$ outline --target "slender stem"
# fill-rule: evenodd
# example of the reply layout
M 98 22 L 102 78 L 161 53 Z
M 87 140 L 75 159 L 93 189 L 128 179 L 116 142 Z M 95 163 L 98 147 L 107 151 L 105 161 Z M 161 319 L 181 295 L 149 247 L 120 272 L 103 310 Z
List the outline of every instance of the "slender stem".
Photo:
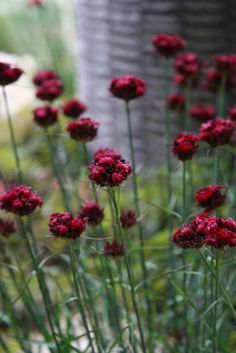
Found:
M 219 169 L 220 157 L 220 148 L 218 147 L 216 147 L 214 151 L 214 182 L 217 183 L 219 182 L 219 173 L 220 167 Z
M 131 295 L 132 302 L 137 321 L 140 338 L 141 342 L 142 352 L 146 353 L 146 346 L 145 342 L 144 337 L 141 320 L 139 312 L 134 285 L 132 276 L 132 272 L 130 267 L 130 263 L 128 253 L 127 251 L 124 251 L 124 256 L 127 274 L 130 287 Z M 125 244 L 123 231 L 120 223 L 119 214 L 119 210 L 118 205 L 116 199 L 115 193 L 113 189 L 111 189 L 111 195 L 115 211 L 116 221 L 116 222 L 118 226 L 120 239 L 122 245 L 125 249 Z
M 224 117 L 225 116 L 225 112 L 226 94 L 226 77 L 222 78 L 222 79 L 218 95 L 218 103 L 217 101 L 218 109 L 218 113 L 220 117 Z
M 217 332 L 217 309 L 218 291 L 219 272 L 219 250 L 216 249 L 215 254 L 215 272 L 214 285 L 215 283 L 214 290 L 214 302 L 215 304 L 213 310 L 213 319 L 212 326 L 213 338 L 212 353 L 217 353 L 218 340 L 217 337 L 218 333 Z
M 17 173 L 19 182 L 22 183 L 23 181 L 22 171 L 21 166 L 20 160 L 17 147 L 17 143 L 16 140 L 13 126 L 12 119 L 8 103 L 8 101 L 5 87 L 3 86 L 2 85 L 3 97 L 7 116 L 7 120 L 10 133 L 11 141 L 12 146 L 15 160 L 17 169 Z
M 37 277 L 39 286 L 42 296 L 46 313 L 48 321 L 57 350 L 58 353 L 62 353 L 59 342 L 58 342 L 56 333 L 55 331 L 53 322 L 49 308 L 50 302 L 48 302 L 48 298 L 46 294 L 45 286 L 41 271 L 42 271 L 38 266 L 38 262 L 33 249 L 26 230 L 25 227 L 24 223 L 21 217 L 18 217 L 18 225 L 19 223 L 21 233 L 25 240 L 30 256 L 32 260 Z
M 83 146 L 84 156 L 85 165 L 88 166 L 89 162 L 89 156 L 87 147 L 85 143 L 83 143 L 82 146 Z M 96 202 L 98 203 L 98 197 L 95 183 L 93 181 L 92 184 L 92 191 Z

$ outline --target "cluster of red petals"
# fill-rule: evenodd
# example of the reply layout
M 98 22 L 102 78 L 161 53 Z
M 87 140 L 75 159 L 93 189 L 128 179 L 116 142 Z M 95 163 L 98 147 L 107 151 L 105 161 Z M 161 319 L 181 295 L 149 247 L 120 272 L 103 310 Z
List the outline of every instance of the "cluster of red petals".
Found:
M 216 116 L 216 111 L 214 107 L 210 105 L 202 105 L 196 104 L 191 107 L 189 112 L 191 117 L 197 120 L 197 121 L 204 122 L 215 118 Z
M 236 55 L 234 54 L 219 54 L 221 55 L 216 55 L 213 59 L 213 64 L 217 71 L 221 73 L 223 75 L 230 75 L 234 73 L 235 73 L 236 65 Z
M 84 143 L 91 141 L 97 136 L 98 128 L 100 124 L 98 122 L 87 117 L 84 117 L 79 120 L 69 122 L 66 128 L 69 133 L 71 138 L 77 141 Z
M 118 186 L 124 182 L 128 177 L 132 171 L 130 164 L 123 160 L 115 160 L 110 157 L 101 157 L 93 162 L 88 168 L 89 172 L 89 179 L 94 181 L 97 185 L 104 186 L 108 186 L 113 187 Z
M 115 97 L 126 101 L 127 102 L 134 99 L 138 98 L 144 95 L 146 91 L 146 85 L 145 81 L 141 79 L 131 75 L 127 75 L 125 76 L 117 77 L 112 79 L 110 86 L 110 90 L 111 94 Z
M 208 187 L 202 188 L 196 192 L 196 200 L 197 204 L 206 210 L 210 211 L 224 204 L 224 203 L 226 199 L 227 189 L 225 186 L 220 185 L 216 185 L 212 184 L 214 185 L 209 185 Z
M 74 239 L 79 238 L 83 231 L 85 231 L 87 223 L 87 218 L 73 217 L 72 213 L 68 212 L 63 212 L 61 213 L 55 213 L 51 214 L 49 222 L 49 230 L 51 234 L 57 237 L 63 238 Z
M 43 202 L 41 197 L 36 192 L 32 192 L 30 187 L 25 185 L 15 185 L 10 187 L 6 193 L 0 197 L 0 209 L 22 216 L 28 215 L 35 211 L 36 208 L 41 207 Z
M 102 157 L 110 157 L 114 159 L 115 160 L 121 159 L 121 154 L 119 152 L 109 148 L 103 147 L 101 148 L 99 148 L 94 154 L 93 158 L 95 161 Z
M 64 103 L 64 104 L 62 108 L 64 115 L 71 118 L 76 119 L 83 113 L 86 111 L 87 107 L 86 105 L 77 99 L 75 98 L 74 98 Z
M 233 134 L 235 130 L 235 126 L 234 122 L 230 119 L 222 120 L 224 119 L 215 119 L 206 122 L 202 124 L 200 128 L 199 137 L 204 141 L 208 143 L 211 147 L 215 147 L 227 144 L 229 143 Z
M 104 217 L 104 212 L 102 208 L 100 207 L 98 203 L 94 201 L 89 201 L 91 202 L 88 202 L 82 206 L 79 215 L 82 218 L 87 218 L 88 222 L 88 224 L 92 226 L 96 226 L 100 224 L 103 221 Z
M 57 73 L 51 70 L 40 70 L 34 75 L 33 79 L 33 83 L 37 86 L 41 86 L 44 82 L 52 80 L 59 80 L 59 77 Z
M 155 35 L 152 40 L 152 43 L 156 50 L 158 52 L 162 55 L 168 57 L 174 56 L 185 47 L 185 42 L 179 35 L 173 34 L 158 34 L 160 35 Z
M 206 75 L 205 80 L 203 84 L 203 88 L 206 90 L 214 92 L 220 91 L 219 90 L 222 86 L 222 81 L 223 77 L 221 72 L 214 68 L 210 68 L 207 72 Z M 225 88 L 226 90 L 230 90 L 234 85 L 235 83 L 235 79 L 234 75 L 224 76 L 225 82 Z
M 230 108 L 229 111 L 229 118 L 235 121 L 236 121 L 236 106 L 234 106 Z
M 7 63 L 0 62 L 0 85 L 4 86 L 13 83 L 18 80 L 21 75 L 23 74 L 23 70 L 11 64 Z
M 43 1 L 41 0 L 28 0 L 27 4 L 30 6 L 41 7 L 43 6 Z
M 210 214 L 205 212 L 195 217 L 191 224 L 188 225 L 184 224 L 173 234 L 172 238 L 175 244 L 184 249 L 193 248 L 197 249 L 204 245 L 214 247 L 218 249 L 223 249 L 225 246 L 234 247 L 236 246 L 236 222 L 230 218 L 223 219 L 215 216 L 209 215 Z
M 4 236 L 5 237 L 9 237 L 13 234 L 16 233 L 17 227 L 14 221 L 7 219 L 0 218 L 0 234 Z
M 104 255 L 112 257 L 119 257 L 124 255 L 124 250 L 123 246 L 116 241 L 117 240 L 113 240 L 111 243 L 107 242 L 105 243 L 104 248 Z
M 167 103 L 170 110 L 178 112 L 182 112 L 184 110 L 186 101 L 184 96 L 180 93 L 173 93 L 167 97 Z
M 176 58 L 175 63 L 176 76 L 174 78 L 175 83 L 179 85 L 184 85 L 186 84 L 188 80 L 190 80 L 194 83 L 195 79 L 196 80 L 200 70 L 203 66 L 203 63 L 195 53 L 187 52 L 182 54 L 181 54 Z
M 50 102 L 54 100 L 60 96 L 63 92 L 63 84 L 61 80 L 57 79 L 52 79 L 50 80 L 45 81 L 37 88 L 36 93 L 36 97 L 41 100 Z
M 192 159 L 197 150 L 198 149 L 200 140 L 198 136 L 185 132 L 181 132 L 175 139 L 173 143 L 172 151 L 173 153 L 179 160 L 184 161 Z
M 36 124 L 42 127 L 47 127 L 57 122 L 58 116 L 58 109 L 55 107 L 47 105 L 44 105 L 33 110 L 34 120 Z
M 120 221 L 123 229 L 128 229 L 137 224 L 137 218 L 135 212 L 133 210 L 129 210 L 126 212 L 122 212 L 120 216 Z

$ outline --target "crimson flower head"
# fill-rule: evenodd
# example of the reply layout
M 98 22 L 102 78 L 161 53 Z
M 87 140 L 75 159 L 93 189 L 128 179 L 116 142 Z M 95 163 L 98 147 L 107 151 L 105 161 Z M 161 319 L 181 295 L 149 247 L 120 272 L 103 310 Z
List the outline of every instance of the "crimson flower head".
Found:
M 127 102 L 134 99 L 138 98 L 142 96 L 146 93 L 146 85 L 145 81 L 141 79 L 131 75 L 127 75 L 125 76 L 117 77 L 112 79 L 110 86 L 110 92 L 111 92 L 113 96 L 126 101 Z
M 98 130 L 99 124 L 100 123 L 87 117 L 84 117 L 79 120 L 69 122 L 66 128 L 69 133 L 71 138 L 77 141 L 79 141 L 83 143 L 89 142 L 96 138 Z
M 0 208 L 5 211 L 10 212 L 22 216 L 28 215 L 35 211 L 35 209 L 42 206 L 43 202 L 40 196 L 35 192 L 31 191 L 31 187 L 24 185 L 15 185 L 10 187 L 8 191 L 0 197 Z
M 229 118 L 233 120 L 234 121 L 236 121 L 236 106 L 234 106 L 230 108 L 229 111 Z
M 85 231 L 87 223 L 87 218 L 73 217 L 72 213 L 68 212 L 62 212 L 60 213 L 55 213 L 51 214 L 49 222 L 49 229 L 50 233 L 56 237 L 63 238 L 74 239 L 79 238 L 81 234 Z
M 199 72 L 202 67 L 203 67 L 203 63 L 195 53 L 188 52 L 186 53 L 180 54 L 180 55 L 176 57 L 175 64 L 175 68 L 178 75 L 180 75 L 181 79 L 181 84 L 178 85 L 185 85 L 189 79 L 193 83 L 195 83 L 198 77 Z
M 182 112 L 184 110 L 185 106 L 185 97 L 180 93 L 173 93 L 167 97 L 167 103 L 170 110 L 178 112 Z
M 133 210 L 129 210 L 126 212 L 122 212 L 120 216 L 120 220 L 122 227 L 122 228 L 127 229 L 131 228 L 131 227 L 137 223 L 137 218 L 135 212 Z
M 189 160 L 193 157 L 197 150 L 198 149 L 200 140 L 198 136 L 186 132 L 182 132 L 175 138 L 172 149 L 173 154 L 180 160 L 183 161 Z
M 214 68 L 210 68 L 207 72 L 206 75 L 205 80 L 203 83 L 203 87 L 204 89 L 209 91 L 216 92 L 222 87 L 222 81 L 223 77 L 221 72 Z M 226 90 L 230 90 L 234 85 L 235 83 L 235 79 L 234 75 L 229 75 L 224 77 L 225 79 L 225 88 Z
M 63 85 L 60 79 L 52 79 L 50 80 L 45 81 L 37 88 L 36 93 L 36 97 L 41 100 L 50 102 L 54 100 L 60 96 L 63 92 Z
M 89 179 L 93 181 L 98 185 L 103 186 L 108 186 L 113 187 L 118 186 L 124 182 L 132 172 L 132 169 L 129 163 L 123 160 L 115 160 L 110 157 L 101 157 L 93 162 L 89 167 L 88 165 L 88 170 L 90 171 L 89 175 Z
M 168 57 L 174 56 L 185 47 L 185 42 L 179 35 L 175 34 L 158 34 L 160 35 L 155 35 L 152 40 L 152 43 L 156 50 L 158 52 L 162 55 Z
M 104 248 L 104 255 L 112 257 L 119 257 L 124 255 L 124 250 L 123 246 L 116 241 L 117 240 L 113 240 L 111 243 L 107 242 L 105 243 Z
M 178 246 L 184 249 L 194 248 L 196 249 L 200 248 L 203 244 L 204 239 L 200 233 L 195 232 L 192 226 L 190 225 L 184 224 L 173 234 L 172 238 L 174 243 Z
M 44 82 L 52 80 L 59 80 L 59 75 L 55 72 L 52 70 L 40 70 L 34 75 L 33 79 L 33 83 L 37 86 L 41 86 Z
M 11 236 L 12 234 L 16 233 L 17 227 L 14 221 L 8 219 L 0 218 L 0 234 L 7 238 Z
M 50 106 L 48 105 L 44 105 L 33 110 L 34 120 L 36 124 L 42 127 L 47 127 L 57 122 L 58 116 L 58 109 L 55 107 Z
M 41 0 L 28 0 L 27 4 L 30 6 L 41 7 L 43 6 L 43 1 Z
M 121 154 L 118 152 L 112 149 L 104 147 L 100 148 L 94 153 L 93 159 L 96 160 L 97 160 L 102 157 L 110 157 L 114 159 L 115 160 L 121 159 Z
M 88 222 L 88 224 L 92 226 L 96 226 L 100 224 L 103 221 L 104 217 L 104 213 L 103 209 L 99 206 L 97 202 L 93 201 L 89 201 L 91 202 L 88 202 L 81 207 L 81 211 L 78 215 L 82 218 L 87 218 Z
M 204 105 L 196 104 L 191 107 L 189 112 L 191 117 L 197 120 L 198 121 L 204 122 L 208 120 L 214 119 L 216 116 L 216 111 L 214 107 L 210 105 Z
M 64 115 L 71 118 L 76 119 L 83 113 L 86 111 L 87 107 L 84 103 L 80 102 L 78 99 L 74 98 L 72 99 L 71 99 L 65 103 L 64 104 L 62 108 Z
M 23 73 L 23 70 L 11 64 L 7 63 L 0 62 L 0 85 L 4 86 L 13 83 L 18 80 Z
M 224 219 L 214 216 L 209 216 L 204 222 L 204 229 L 205 237 L 204 241 L 205 245 L 207 245 L 221 250 L 222 249 L 226 246 L 232 247 L 236 247 L 236 223 L 233 219 L 229 218 Z
M 211 185 L 209 186 L 201 189 L 197 191 L 196 196 L 196 201 L 198 205 L 207 210 L 210 211 L 224 204 L 224 203 L 226 199 L 227 189 L 225 186 L 219 185 Z
M 230 142 L 230 141 L 235 129 L 235 125 L 233 121 L 229 119 L 224 120 L 219 118 L 219 119 L 210 120 L 206 122 L 201 125 L 199 135 L 200 139 L 208 143 L 211 147 L 215 147 L 224 145 Z
M 214 58 L 213 56 L 213 64 L 217 71 L 221 73 L 223 75 L 229 75 L 233 73 L 234 73 L 236 66 L 235 55 L 231 54 L 222 54 L 218 55 L 217 54 Z

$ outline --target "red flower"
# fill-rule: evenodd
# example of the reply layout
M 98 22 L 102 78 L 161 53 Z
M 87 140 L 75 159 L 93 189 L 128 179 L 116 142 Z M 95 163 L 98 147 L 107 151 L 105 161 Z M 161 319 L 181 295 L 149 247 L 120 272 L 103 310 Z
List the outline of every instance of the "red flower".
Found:
M 87 117 L 84 117 L 79 120 L 69 122 L 66 129 L 69 133 L 71 138 L 77 141 L 84 143 L 88 142 L 93 140 L 97 135 L 98 128 L 100 124 L 98 122 Z
M 178 246 L 184 249 L 192 248 L 196 248 L 196 249 L 200 248 L 203 244 L 204 239 L 200 233 L 195 232 L 194 228 L 190 225 L 184 224 L 173 234 L 172 238 L 174 243 Z
M 196 201 L 198 205 L 209 211 L 210 211 L 224 204 L 226 197 L 227 188 L 225 186 L 219 185 L 211 185 L 209 186 L 201 189 L 197 191 L 196 196 Z
M 211 147 L 215 147 L 223 145 L 229 143 L 235 129 L 235 124 L 229 119 L 224 120 L 222 119 L 215 119 L 206 122 L 201 125 L 200 130 L 199 137 L 204 141 L 208 143 Z
M 0 209 L 16 214 L 20 216 L 28 215 L 35 211 L 36 207 L 41 207 L 43 202 L 40 196 L 36 192 L 32 192 L 30 187 L 25 185 L 16 185 L 10 187 L 6 193 L 0 197 Z
M 110 91 L 112 95 L 116 97 L 124 100 L 127 102 L 134 99 L 138 98 L 144 95 L 146 91 L 146 84 L 143 80 L 131 75 L 125 75 L 127 76 L 117 77 L 112 79 L 110 87 Z
M 49 222 L 49 229 L 52 235 L 59 237 L 71 239 L 74 239 L 79 238 L 82 233 L 86 228 L 87 222 L 87 218 L 73 217 L 73 215 L 69 212 L 63 212 L 61 213 L 55 213 L 51 214 Z
M 121 159 L 121 154 L 118 152 L 112 149 L 108 148 L 104 147 L 106 148 L 99 148 L 94 154 L 93 158 L 95 161 L 102 157 L 110 157 L 114 159 L 115 160 Z
M 158 34 L 160 35 L 155 35 L 152 40 L 152 43 L 156 50 L 158 52 L 162 55 L 167 57 L 174 56 L 185 47 L 185 41 L 179 36 L 175 34 Z
M 33 83 L 37 86 L 41 86 L 44 82 L 52 80 L 59 80 L 59 77 L 57 73 L 51 70 L 41 70 L 37 72 L 33 78 Z
M 183 161 L 190 160 L 196 152 L 198 148 L 200 140 L 199 137 L 196 136 L 192 134 L 185 132 L 183 132 L 178 135 L 174 141 L 172 150 L 174 155 L 180 160 Z
M 173 111 L 182 112 L 184 110 L 185 106 L 185 98 L 182 94 L 178 93 L 173 93 L 167 97 L 167 101 L 169 109 Z
M 42 7 L 43 5 L 43 4 L 42 0 L 28 0 L 28 5 L 31 6 Z
M 231 54 L 219 54 L 221 55 L 216 55 L 213 59 L 213 63 L 217 71 L 221 73 L 223 75 L 230 75 L 234 73 L 235 67 L 235 55 Z
M 212 68 L 207 71 L 204 83 L 203 84 L 203 88 L 210 91 L 215 92 L 219 91 L 222 85 L 222 81 L 223 77 L 221 73 L 217 70 L 214 68 Z M 235 77 L 230 75 L 231 76 L 224 77 L 226 78 L 225 89 L 228 90 L 229 90 L 234 86 L 235 82 Z
M 180 55 L 176 58 L 175 63 L 175 68 L 178 74 L 182 75 L 186 80 L 196 80 L 199 73 L 199 70 L 203 67 L 203 63 L 195 53 L 188 52 Z
M 201 105 L 195 104 L 197 105 L 193 105 L 190 109 L 190 113 L 189 111 L 191 117 L 199 121 L 204 122 L 208 120 L 213 119 L 216 117 L 216 112 L 214 107 L 210 105 Z
M 120 221 L 122 226 L 122 228 L 127 229 L 131 228 L 131 227 L 137 223 L 137 218 L 135 212 L 132 210 L 128 210 L 127 212 L 123 212 L 120 217 Z
M 131 173 L 132 170 L 129 164 L 123 160 L 115 160 L 110 157 L 102 157 L 94 161 L 88 168 L 89 172 L 89 179 L 95 181 L 96 184 L 102 186 L 108 186 L 113 187 L 118 186 L 124 182 Z
M 4 219 L 0 218 L 0 234 L 7 238 L 9 237 L 16 232 L 17 228 L 17 227 L 14 221 L 8 219 Z
M 123 246 L 119 244 L 116 240 L 113 240 L 111 243 L 107 242 L 105 243 L 104 248 L 104 255 L 108 256 L 115 257 L 123 256 L 124 254 L 124 250 Z
M 52 101 L 59 97 L 63 92 L 63 86 L 62 82 L 58 79 L 51 79 L 53 80 L 48 80 L 44 82 L 40 85 L 36 91 L 36 97 L 44 101 Z
M 218 249 L 223 249 L 225 246 L 234 247 L 236 246 L 236 222 L 230 218 L 229 218 L 224 219 L 213 216 L 209 216 L 205 221 L 204 227 L 205 237 L 205 241 L 204 239 L 205 244 L 214 247 Z
M 95 226 L 99 225 L 103 220 L 104 218 L 104 211 L 100 207 L 95 201 L 90 201 L 81 207 L 81 211 L 78 215 L 82 218 L 87 218 L 88 220 L 88 224 Z
M 22 70 L 19 68 L 14 66 L 14 65 L 7 63 L 0 62 L 0 85 L 5 86 L 3 85 L 7 85 L 13 83 L 18 80 L 21 75 L 23 74 L 23 70 Z
M 71 99 L 65 103 L 64 104 L 62 108 L 65 116 L 75 119 L 79 117 L 87 108 L 87 107 L 85 104 L 74 98 L 72 99 Z
M 230 108 L 229 111 L 229 118 L 235 121 L 236 121 L 236 106 L 234 106 Z
M 37 108 L 33 110 L 34 120 L 36 124 L 42 127 L 47 127 L 57 122 L 58 116 L 58 111 L 56 107 L 48 106 L 50 105 L 46 105 Z

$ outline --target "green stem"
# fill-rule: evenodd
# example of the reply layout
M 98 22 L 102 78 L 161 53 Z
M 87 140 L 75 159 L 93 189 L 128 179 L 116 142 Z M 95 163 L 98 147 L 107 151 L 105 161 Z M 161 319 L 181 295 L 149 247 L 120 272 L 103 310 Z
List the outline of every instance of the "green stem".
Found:
M 141 320 L 138 307 L 135 290 L 132 276 L 132 272 L 130 267 L 130 263 L 128 253 L 127 251 L 124 251 L 124 256 L 127 274 L 130 287 L 131 294 L 131 298 L 135 314 L 137 321 L 140 338 L 142 350 L 143 353 L 146 353 L 146 346 L 145 342 L 144 337 Z M 120 239 L 122 245 L 125 249 L 125 244 L 123 231 L 120 223 L 119 214 L 119 210 L 118 205 L 116 199 L 115 193 L 113 189 L 111 189 L 111 193 L 110 193 L 114 207 L 115 210 L 116 222 L 118 226 Z
M 215 254 L 215 272 L 214 285 L 215 283 L 214 290 L 214 302 L 215 304 L 213 310 L 213 319 L 212 326 L 213 338 L 213 342 L 212 353 L 217 353 L 218 342 L 217 335 L 218 337 L 217 328 L 217 309 L 218 291 L 219 272 L 219 250 L 216 249 Z
M 218 147 L 216 147 L 214 151 L 214 182 L 217 183 L 219 182 L 219 173 L 220 167 L 219 169 L 220 157 L 220 148 Z
M 7 116 L 7 120 L 10 133 L 11 142 L 13 150 L 15 160 L 17 169 L 17 173 L 19 182 L 22 183 L 23 181 L 22 171 L 21 166 L 20 160 L 18 152 L 16 140 L 13 126 L 12 119 L 8 103 L 8 101 L 5 87 L 3 86 L 2 85 L 3 97 Z
M 226 77 L 222 78 L 222 79 L 218 95 L 218 113 L 220 117 L 224 117 L 225 115 L 225 111 L 226 93 Z

